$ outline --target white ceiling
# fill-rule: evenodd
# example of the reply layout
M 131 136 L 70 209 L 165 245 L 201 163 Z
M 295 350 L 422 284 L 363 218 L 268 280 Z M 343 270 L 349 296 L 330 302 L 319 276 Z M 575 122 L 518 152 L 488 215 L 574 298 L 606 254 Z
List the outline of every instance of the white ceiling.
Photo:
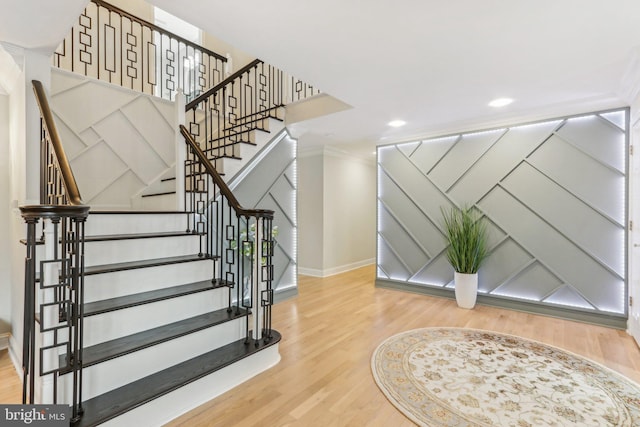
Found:
M 295 125 L 295 131 L 318 144 L 340 145 L 345 149 L 381 144 L 407 139 L 552 116 L 626 105 L 632 90 L 640 85 L 640 0 L 447 0 L 326 0 L 318 1 L 282 0 L 247 0 L 240 2 L 224 0 L 148 0 L 154 4 L 199 26 L 211 34 L 304 80 L 354 108 Z M 88 0 L 67 0 L 63 2 L 47 0 L 0 0 L 0 40 L 29 48 L 52 49 L 51 43 L 62 39 Z M 504 96 L 516 99 L 510 106 L 496 109 L 486 106 L 491 99 Z M 396 129 L 386 126 L 387 121 L 399 118 L 408 122 L 406 126 Z
M 634 63 L 640 40 L 640 0 L 483 0 L 355 0 L 277 1 L 249 0 L 238 2 L 223 0 L 148 0 L 154 4 L 201 27 L 211 34 L 304 80 L 355 108 L 306 123 L 303 130 L 343 144 L 384 143 L 420 135 L 436 134 L 511 120 L 581 112 L 585 109 L 625 105 L 622 81 Z M 497 110 L 486 105 L 495 97 L 515 98 L 513 105 Z M 396 118 L 404 119 L 408 124 L 400 129 L 390 129 L 385 123 Z
M 42 0 L 0 0 L 0 41 L 30 49 L 40 49 L 45 52 L 49 52 L 56 48 L 59 42 L 65 37 L 84 9 L 89 0 L 66 0 L 62 1 Z

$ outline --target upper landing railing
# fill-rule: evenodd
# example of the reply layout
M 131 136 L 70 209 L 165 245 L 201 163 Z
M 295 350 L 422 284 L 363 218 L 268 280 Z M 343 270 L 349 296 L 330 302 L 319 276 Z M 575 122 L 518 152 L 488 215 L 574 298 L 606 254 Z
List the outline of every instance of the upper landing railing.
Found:
M 224 65 L 226 58 L 216 53 L 101 0 L 91 0 L 69 34 L 57 48 L 53 56 L 53 64 L 57 67 L 123 86 L 141 92 L 173 100 L 178 89 L 182 89 L 188 99 L 192 99 L 219 83 L 224 77 Z

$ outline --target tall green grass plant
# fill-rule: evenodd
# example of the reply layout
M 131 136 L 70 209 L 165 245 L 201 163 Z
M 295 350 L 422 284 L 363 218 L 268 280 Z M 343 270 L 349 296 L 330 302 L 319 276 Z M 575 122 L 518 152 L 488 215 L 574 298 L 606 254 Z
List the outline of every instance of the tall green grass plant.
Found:
M 446 254 L 448 260 L 456 272 L 461 273 L 472 274 L 476 274 L 482 262 L 487 257 L 487 242 L 488 238 L 486 222 L 481 218 L 479 214 L 470 207 L 464 206 L 461 208 L 454 207 L 449 209 L 441 208 L 444 221 L 446 238 L 448 245 Z

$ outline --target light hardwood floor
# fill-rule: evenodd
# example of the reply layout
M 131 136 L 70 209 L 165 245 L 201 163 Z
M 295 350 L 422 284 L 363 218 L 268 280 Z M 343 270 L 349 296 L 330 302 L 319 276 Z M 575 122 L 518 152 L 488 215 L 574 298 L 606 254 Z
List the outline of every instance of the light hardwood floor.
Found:
M 385 338 L 400 332 L 421 327 L 448 326 L 484 329 L 517 335 L 547 343 L 587 357 L 621 373 L 640 383 L 640 351 L 632 338 L 623 331 L 479 305 L 473 310 L 458 309 L 453 300 L 383 289 L 374 288 L 374 267 L 370 266 L 324 279 L 300 276 L 298 296 L 274 306 L 274 326 L 283 336 L 280 346 L 281 360 L 278 365 L 228 392 L 169 423 L 167 427 L 232 426 L 409 426 L 414 425 L 391 405 L 377 387 L 370 373 L 370 358 L 373 351 Z M 0 380 L 3 387 L 10 375 L 3 368 L 7 358 L 0 356 Z M 0 390 L 0 403 L 5 395 Z

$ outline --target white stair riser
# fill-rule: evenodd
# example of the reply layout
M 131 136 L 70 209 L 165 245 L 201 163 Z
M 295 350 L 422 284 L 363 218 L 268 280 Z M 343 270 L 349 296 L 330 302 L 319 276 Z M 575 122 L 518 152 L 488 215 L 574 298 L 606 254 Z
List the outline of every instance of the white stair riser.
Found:
M 213 267 L 214 261 L 209 259 L 200 261 L 158 266 L 154 267 L 120 271 L 109 273 L 85 276 L 85 301 L 90 302 L 158 289 L 205 280 L 211 280 L 213 276 Z
M 244 338 L 244 319 L 237 319 L 196 332 L 144 349 L 83 369 L 83 399 L 89 399 L 172 366 L 190 359 L 216 348 Z M 66 384 L 66 396 L 70 396 L 71 384 Z
M 200 236 L 196 235 L 188 236 L 153 238 L 118 240 L 91 242 L 85 244 L 85 266 L 89 266 L 132 261 L 193 254 L 198 254 L 200 245 Z
M 141 195 L 155 194 L 167 192 L 175 190 L 175 180 L 172 179 L 166 180 L 163 178 L 151 184 L 143 191 Z M 173 175 L 174 168 L 169 168 L 167 175 Z
M 85 233 L 86 236 L 111 234 L 122 234 L 143 233 L 169 231 L 183 231 L 187 230 L 187 214 L 183 213 L 167 214 L 159 214 L 147 213 L 145 214 L 90 214 L 86 222 Z
M 160 426 L 230 390 L 244 382 L 276 365 L 280 360 L 278 343 L 255 354 L 174 391 L 102 424 L 101 427 L 144 426 Z
M 165 194 L 146 197 L 141 197 L 132 201 L 136 209 L 145 210 L 154 210 L 158 211 L 163 210 L 175 210 L 177 207 L 177 195 L 174 193 L 170 194 Z M 175 184 L 173 184 L 173 188 L 166 191 L 175 191 Z
M 197 293 L 138 306 L 97 315 L 86 317 L 84 321 L 85 332 L 84 341 L 85 347 L 125 336 L 195 316 L 218 309 L 222 309 L 228 307 L 228 288 L 220 288 L 209 291 Z

